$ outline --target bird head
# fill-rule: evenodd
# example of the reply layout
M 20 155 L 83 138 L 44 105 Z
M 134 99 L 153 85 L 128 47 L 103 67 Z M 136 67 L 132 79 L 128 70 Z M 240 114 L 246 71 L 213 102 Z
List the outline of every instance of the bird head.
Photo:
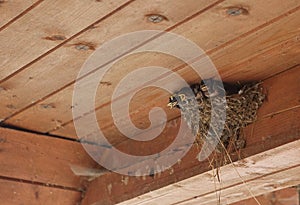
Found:
M 195 98 L 195 94 L 194 94 L 192 89 L 189 87 L 185 87 L 183 88 L 169 97 L 169 102 L 167 106 L 171 108 L 171 109 L 176 108 L 181 109 L 185 107 L 185 106 L 189 104 L 189 100 L 190 101 Z
M 166 105 L 171 109 L 176 108 L 180 109 L 180 105 L 182 105 L 185 100 L 185 95 L 183 94 L 175 94 L 169 97 L 169 103 Z

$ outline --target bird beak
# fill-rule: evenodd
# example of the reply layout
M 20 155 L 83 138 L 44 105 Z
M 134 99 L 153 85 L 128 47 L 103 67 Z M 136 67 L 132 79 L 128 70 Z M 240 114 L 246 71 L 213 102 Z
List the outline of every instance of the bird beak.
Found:
M 174 98 L 173 96 L 170 96 L 169 100 L 170 98 L 170 102 L 167 104 L 167 108 L 168 107 L 171 109 L 175 108 L 174 107 L 173 103 L 174 104 L 173 102 L 172 102 Z
M 167 108 L 168 106 L 171 110 L 172 109 L 179 104 L 176 102 L 171 102 L 167 104 Z
M 168 103 L 167 106 L 168 107 L 171 109 L 173 108 L 173 103 Z

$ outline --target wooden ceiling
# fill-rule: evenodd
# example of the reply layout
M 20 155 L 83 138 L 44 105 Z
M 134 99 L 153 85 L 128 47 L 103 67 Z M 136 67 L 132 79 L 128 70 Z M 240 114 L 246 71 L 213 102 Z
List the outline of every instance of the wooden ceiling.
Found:
M 75 131 L 72 113 L 72 97 L 75 80 L 85 61 L 94 51 L 106 42 L 123 34 L 144 30 L 163 30 L 178 34 L 194 42 L 205 51 L 217 68 L 223 81 L 231 82 L 264 80 L 290 69 L 299 70 L 300 58 L 300 0 L 247 0 L 150 0 L 56 0 L 5 0 L 0 2 L 0 119 L 1 125 L 43 134 L 48 137 L 43 138 L 25 134 L 20 137 L 1 128 L 2 136 L 11 143 L 6 149 L 10 151 L 3 159 L 2 164 L 6 156 L 19 162 L 2 166 L 0 175 L 12 179 L 21 179 L 25 181 L 46 184 L 50 182 L 54 187 L 68 187 L 69 193 L 73 193 L 75 197 L 63 198 L 65 189 L 59 189 L 55 200 L 69 200 L 60 204 L 72 204 L 80 199 L 81 190 L 84 186 L 81 179 L 73 175 L 69 168 L 70 164 L 93 167 L 97 166 L 82 149 Z M 161 66 L 179 74 L 190 84 L 200 80 L 188 65 L 177 58 L 161 53 L 144 52 L 127 56 L 118 60 L 100 83 L 95 102 L 97 120 L 105 135 L 113 145 L 121 143 L 120 148 L 127 149 L 129 141 L 117 129 L 114 125 L 110 108 L 112 93 L 122 78 L 132 71 L 145 66 Z M 131 119 L 138 128 L 147 128 L 149 124 L 148 115 L 151 107 L 162 107 L 166 112 L 169 123 L 162 135 L 167 136 L 164 143 L 170 142 L 173 138 L 171 133 L 178 131 L 171 125 L 178 120 L 180 112 L 166 109 L 169 93 L 159 88 L 149 87 L 139 92 L 132 100 L 130 106 Z M 266 107 L 261 116 L 300 105 L 297 97 L 289 104 L 279 103 L 282 107 L 275 105 L 276 109 Z M 152 14 L 158 14 L 164 17 L 164 21 L 157 23 L 150 22 L 147 17 Z M 36 150 L 36 145 L 41 146 L 36 152 L 42 154 L 31 163 L 30 159 L 34 154 L 28 154 L 30 149 Z M 160 150 L 161 141 L 154 141 L 150 152 Z M 230 9 L 239 9 L 243 11 L 240 15 L 230 15 Z M 60 144 L 56 149 L 47 148 L 47 158 L 43 150 L 47 145 L 55 147 Z M 145 154 L 149 149 L 136 149 L 135 152 Z M 14 145 L 20 148 L 20 156 L 13 151 Z M 29 185 L 25 183 L 22 189 L 26 190 Z M 24 160 L 21 155 L 29 157 L 28 161 Z M 38 193 L 44 193 L 42 185 Z M 17 181 L 8 186 L 14 187 Z M 292 82 L 297 82 L 297 78 L 293 78 Z M 18 169 L 26 167 L 24 172 Z M 58 174 L 60 168 L 64 174 Z M 206 77 L 213 77 L 209 72 Z M 45 161 L 49 164 L 45 168 Z M 167 75 L 160 78 L 166 79 Z
M 145 29 L 166 30 L 179 34 L 193 41 L 205 50 L 216 66 L 221 76 L 224 81 L 244 81 L 261 80 L 280 72 L 299 63 L 299 21 L 300 17 L 299 0 L 292 0 L 285 2 L 281 0 L 259 1 L 239 1 L 235 0 L 221 1 L 200 1 L 196 0 L 182 1 L 112 1 L 65 1 L 39 1 L 28 8 L 28 4 L 33 2 L 22 1 L 18 2 L 25 7 L 19 10 L 15 10 L 13 1 L 4 1 L 1 5 L 2 14 L 9 12 L 1 22 L 1 68 L 0 72 L 1 102 L 0 118 L 3 123 L 40 132 L 73 138 L 77 138 L 72 119 L 72 96 L 74 82 L 82 65 L 93 52 L 105 42 L 126 33 Z M 132 55 L 120 60 L 102 80 L 108 84 L 101 84 L 96 101 L 97 115 L 101 127 L 105 127 L 105 133 L 108 138 L 118 135 L 117 131 L 112 128 L 112 120 L 110 110 L 110 103 L 112 92 L 122 77 L 135 69 L 145 66 L 162 66 L 181 74 L 187 82 L 194 82 L 199 80 L 188 67 L 183 64 L 179 59 L 161 54 L 144 53 Z M 141 99 L 132 100 L 132 110 L 140 110 L 139 114 L 134 116 L 133 122 L 138 122 L 141 127 L 148 126 L 147 118 L 149 107 L 155 106 L 166 107 L 168 93 L 160 89 L 149 88 L 139 95 Z M 147 22 L 146 15 L 156 13 L 164 16 L 168 19 L 160 23 Z M 230 16 L 225 12 L 232 7 L 239 7 L 247 9 L 248 13 L 237 16 Z M 180 113 L 165 109 L 171 120 Z M 85 49 L 78 49 L 78 45 L 86 45 Z M 145 101 L 150 97 L 152 101 Z

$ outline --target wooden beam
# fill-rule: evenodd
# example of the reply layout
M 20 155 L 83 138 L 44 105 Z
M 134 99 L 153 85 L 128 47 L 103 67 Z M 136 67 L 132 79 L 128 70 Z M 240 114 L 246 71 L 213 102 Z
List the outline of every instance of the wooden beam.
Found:
M 194 205 L 198 204 L 213 205 L 217 204 L 219 200 L 217 192 L 220 190 L 220 198 L 221 204 L 228 204 L 280 189 L 300 184 L 300 140 L 296 141 L 244 159 L 233 164 L 230 164 L 222 167 L 220 171 L 221 183 L 218 183 L 216 177 L 212 177 L 217 170 L 207 172 L 173 184 L 163 188 L 156 190 L 120 204 L 121 205 L 147 204 L 151 205 L 166 204 L 187 204 Z
M 118 202 L 146 193 L 187 178 L 210 170 L 209 163 L 199 163 L 196 159 L 199 150 L 195 145 L 181 161 L 170 169 L 158 175 L 155 175 L 153 178 L 149 176 L 144 178 L 126 177 L 113 173 L 100 177 L 91 183 L 89 187 L 83 204 L 91 204 L 95 202 L 100 202 L 107 201 L 112 204 Z M 300 109 L 280 113 L 272 118 L 270 117 L 264 119 L 267 121 L 260 123 L 263 125 L 267 125 L 270 123 L 276 123 L 278 127 L 275 132 L 271 132 L 267 133 L 263 131 L 265 126 L 260 127 L 256 126 L 256 130 L 262 130 L 261 132 L 257 132 L 256 135 L 247 135 L 247 138 L 256 138 L 261 140 L 252 143 L 240 153 L 241 157 L 243 158 L 263 152 L 263 151 L 272 149 L 284 144 L 291 142 L 300 138 L 299 134 L 300 130 L 298 120 L 299 122 L 299 116 L 295 116 L 300 113 Z M 282 119 L 289 119 L 288 123 L 294 121 L 295 121 L 294 126 L 290 126 L 282 121 Z M 233 160 L 238 158 L 236 155 L 232 155 Z M 124 185 L 124 179 L 125 179 L 130 182 Z M 286 158 L 288 163 L 290 158 Z M 222 168 L 221 170 L 221 176 L 223 173 Z
M 262 195 L 257 197 L 257 200 L 263 205 L 267 204 L 278 205 L 298 205 L 300 204 L 299 197 L 300 196 L 297 187 L 289 187 L 291 188 L 287 188 L 273 192 Z M 247 199 L 230 205 L 257 205 L 257 203 L 253 198 L 249 198 L 251 199 Z
M 80 143 L 73 141 L 18 131 L 10 129 L 0 128 L 0 176 L 18 180 L 24 180 L 56 186 L 67 187 L 75 190 L 79 190 L 83 189 L 85 184 L 83 179 L 72 172 L 71 166 L 79 166 L 89 168 L 98 167 L 85 151 Z
M 0 197 L 1 205 L 13 205 L 20 204 L 41 205 L 39 204 L 47 205 L 51 205 L 55 204 L 60 205 L 72 205 L 76 204 L 80 201 L 81 197 L 81 192 L 61 189 L 50 187 L 33 184 L 28 183 L 24 183 L 21 181 L 12 181 L 8 180 L 0 179 Z
M 247 158 L 269 150 L 270 152 L 276 148 L 295 141 L 299 144 L 300 134 L 299 117 L 300 109 L 299 102 L 300 98 L 299 91 L 298 74 L 299 70 L 297 67 L 275 76 L 265 81 L 264 85 L 269 97 L 263 106 L 259 111 L 259 119 L 245 130 L 245 135 L 247 143 L 247 147 L 240 153 L 241 158 Z M 190 177 L 207 172 L 210 168 L 208 162 L 199 163 L 196 159 L 199 149 L 197 146 L 193 146 L 180 163 L 174 165 L 171 169 L 153 177 L 149 176 L 143 178 L 125 177 L 114 173 L 110 173 L 100 177 L 91 183 L 89 187 L 83 205 L 105 202 L 109 204 L 120 202 L 157 189 Z M 155 147 L 159 149 L 171 139 L 172 135 L 176 135 L 176 130 L 173 125 L 173 129 L 169 129 L 163 136 L 164 141 L 153 146 L 148 147 L 142 143 L 136 145 L 129 141 L 125 141 L 117 146 L 117 148 L 123 148 L 127 146 L 128 150 L 135 150 L 141 155 L 145 154 L 150 149 L 155 151 Z M 283 160 L 288 164 L 294 163 L 294 159 L 287 156 L 286 161 L 281 159 L 280 164 Z M 253 175 L 244 175 L 243 179 L 247 181 L 253 179 Z M 234 161 L 238 159 L 237 154 L 233 153 L 231 156 Z M 283 93 L 287 90 L 290 90 L 284 96 Z M 176 122 L 169 121 L 176 126 Z M 290 84 L 285 83 L 287 79 Z M 235 169 L 231 169 L 232 174 Z M 277 170 L 280 171 L 280 166 Z M 223 174 L 222 168 L 221 175 Z

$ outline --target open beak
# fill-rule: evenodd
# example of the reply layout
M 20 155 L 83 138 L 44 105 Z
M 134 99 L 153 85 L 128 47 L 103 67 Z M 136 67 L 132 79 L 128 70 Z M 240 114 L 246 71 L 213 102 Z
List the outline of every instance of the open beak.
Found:
M 173 103 L 168 103 L 167 106 L 168 107 L 171 109 L 173 108 Z
M 171 102 L 166 105 L 171 109 L 172 109 L 177 106 L 178 103 L 176 102 Z
M 172 96 L 170 96 L 170 99 L 168 100 L 170 100 L 168 104 L 166 105 L 171 109 L 172 109 L 178 105 L 178 102 L 176 101 L 174 101 L 174 97 Z

